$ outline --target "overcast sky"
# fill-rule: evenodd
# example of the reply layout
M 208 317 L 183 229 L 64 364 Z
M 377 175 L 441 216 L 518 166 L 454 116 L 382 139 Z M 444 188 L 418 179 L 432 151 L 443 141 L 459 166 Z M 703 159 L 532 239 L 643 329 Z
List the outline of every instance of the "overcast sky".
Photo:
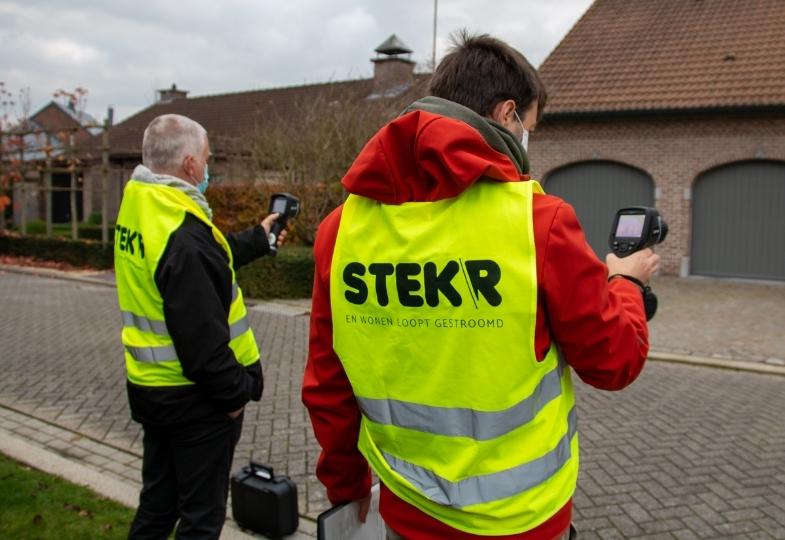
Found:
M 0 0 L 0 80 L 13 91 L 30 87 L 32 113 L 50 101 L 56 89 L 87 88 L 87 112 L 102 120 L 109 105 L 114 106 L 116 122 L 155 102 L 155 89 L 170 87 L 173 82 L 194 96 L 372 76 L 373 49 L 394 33 L 414 51 L 412 59 L 423 65 L 431 59 L 433 32 L 433 0 L 153 0 Z M 438 0 L 437 61 L 448 46 L 450 33 L 464 26 L 474 32 L 486 32 L 509 42 L 537 67 L 590 5 L 592 0 Z

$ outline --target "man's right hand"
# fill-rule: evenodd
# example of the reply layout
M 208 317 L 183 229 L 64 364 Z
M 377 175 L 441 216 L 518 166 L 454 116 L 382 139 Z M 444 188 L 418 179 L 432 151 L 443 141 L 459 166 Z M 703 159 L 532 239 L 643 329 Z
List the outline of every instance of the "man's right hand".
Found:
M 616 274 L 621 274 L 633 277 L 646 284 L 659 267 L 660 257 L 652 249 L 648 248 L 623 258 L 619 258 L 614 253 L 609 253 L 606 257 L 606 262 L 609 272 L 609 276 Z
M 262 220 L 260 224 L 265 231 L 265 233 L 268 237 L 274 223 L 280 215 L 277 213 L 272 213 Z M 286 229 L 283 229 L 278 235 L 277 240 L 277 244 L 280 248 L 283 244 L 287 235 Z
M 242 413 L 244 409 L 244 407 L 242 407 L 238 409 L 238 410 L 227 413 L 227 414 L 231 419 L 235 419 L 239 417 Z

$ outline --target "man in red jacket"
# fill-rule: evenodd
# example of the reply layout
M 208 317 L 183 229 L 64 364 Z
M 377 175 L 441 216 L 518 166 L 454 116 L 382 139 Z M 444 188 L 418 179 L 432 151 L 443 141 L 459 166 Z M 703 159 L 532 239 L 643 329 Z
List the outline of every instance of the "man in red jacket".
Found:
M 635 280 L 647 283 L 660 261 L 650 249 L 622 259 L 609 254 L 604 265 L 589 248 L 572 207 L 557 197 L 545 195 L 528 176 L 527 142 L 545 106 L 546 92 L 535 70 L 519 52 L 493 37 L 462 35 L 434 72 L 429 97 L 416 102 L 369 140 L 342 181 L 350 197 L 321 223 L 317 237 L 309 352 L 302 392 L 322 452 L 316 472 L 332 503 L 360 501 L 361 521 L 368 507 L 372 467 L 381 480 L 380 510 L 391 538 L 421 539 L 498 537 L 530 540 L 568 538 L 577 469 L 577 439 L 568 364 L 584 382 L 603 390 L 623 389 L 640 374 L 648 351 L 648 332 L 641 291 Z M 509 406 L 476 406 L 504 401 L 519 385 L 529 387 Z M 454 212 L 459 203 L 461 215 L 444 230 L 444 213 Z M 471 313 L 498 313 L 507 317 L 471 318 Z M 463 253 L 491 253 L 471 261 Z M 542 443 L 549 451 L 532 450 Z

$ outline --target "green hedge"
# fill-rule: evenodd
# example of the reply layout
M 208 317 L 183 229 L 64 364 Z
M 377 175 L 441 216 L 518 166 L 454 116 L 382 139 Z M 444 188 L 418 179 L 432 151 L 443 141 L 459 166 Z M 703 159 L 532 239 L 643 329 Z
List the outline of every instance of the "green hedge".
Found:
M 311 296 L 313 277 L 313 261 L 311 247 L 285 246 L 276 257 L 265 257 L 240 269 L 237 276 L 238 282 L 246 297 L 256 299 L 291 298 L 307 298 Z M 65 262 L 75 266 L 87 266 L 99 269 L 108 269 L 113 267 L 113 257 L 112 244 L 108 244 L 106 248 L 102 248 L 100 242 L 31 236 L 0 235 L 0 253 L 9 255 L 34 257 L 38 259 Z
M 63 262 L 76 266 L 86 266 L 101 269 L 112 268 L 113 264 L 112 244 L 108 244 L 105 248 L 98 242 L 93 241 L 73 240 L 53 237 L 0 235 L 0 253 L 18 256 L 32 257 L 43 260 Z
M 311 247 L 287 246 L 282 248 L 276 257 L 264 257 L 240 269 L 237 274 L 237 279 L 245 297 L 257 299 L 290 298 L 310 298 L 312 290 L 314 266 Z
M 88 240 L 101 240 L 102 230 L 100 222 L 97 224 L 81 222 L 78 225 L 78 238 Z M 26 231 L 28 235 L 46 235 L 46 222 L 39 220 L 35 220 L 27 223 Z M 71 238 L 71 223 L 55 223 L 52 227 L 52 234 L 56 237 Z M 114 235 L 114 224 L 108 225 L 108 237 L 111 241 Z

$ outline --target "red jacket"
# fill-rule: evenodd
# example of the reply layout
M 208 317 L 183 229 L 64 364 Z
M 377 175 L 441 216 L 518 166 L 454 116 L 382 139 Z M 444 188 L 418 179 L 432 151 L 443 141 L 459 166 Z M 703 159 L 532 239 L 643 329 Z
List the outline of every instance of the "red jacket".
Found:
M 628 385 L 639 375 L 648 352 L 648 332 L 640 289 L 626 280 L 607 281 L 607 267 L 600 262 L 587 243 L 572 207 L 555 196 L 534 195 L 533 218 L 537 263 L 538 305 L 535 339 L 537 358 L 542 361 L 552 342 L 558 343 L 569 364 L 583 381 L 602 390 L 618 390 Z M 528 181 L 528 176 L 521 176 L 508 156 L 490 147 L 477 130 L 458 120 L 423 111 L 416 111 L 403 115 L 384 127 L 368 142 L 342 181 L 347 191 L 389 204 L 398 204 L 409 201 L 433 201 L 457 196 L 482 176 L 497 181 Z M 330 297 L 330 266 L 342 210 L 340 206 L 321 223 L 314 248 L 315 268 L 308 361 L 305 370 L 302 395 L 322 450 L 316 472 L 333 504 L 363 498 L 370 490 L 371 474 L 367 463 L 357 448 L 360 413 L 350 383 L 333 348 Z M 457 539 L 482 537 L 457 531 L 411 506 L 382 486 L 380 511 L 386 523 L 407 539 Z M 568 527 L 571 517 L 571 502 L 537 529 L 520 534 L 495 538 L 552 539 Z

